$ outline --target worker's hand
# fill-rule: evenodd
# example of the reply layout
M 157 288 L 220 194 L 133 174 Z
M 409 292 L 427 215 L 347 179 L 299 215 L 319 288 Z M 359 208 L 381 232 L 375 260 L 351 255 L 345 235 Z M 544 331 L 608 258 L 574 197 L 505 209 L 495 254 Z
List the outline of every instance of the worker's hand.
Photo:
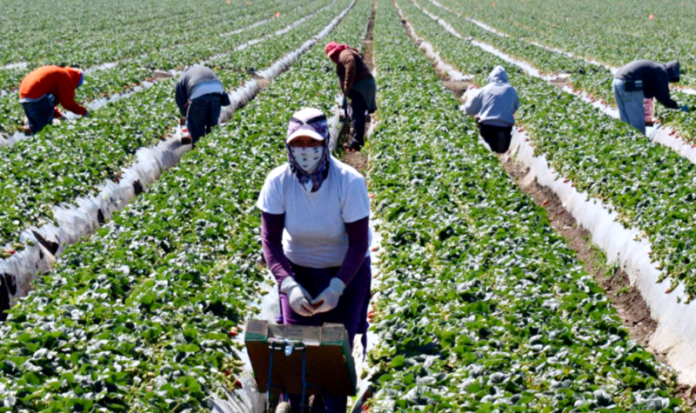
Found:
M 333 310 L 338 304 L 339 299 L 345 289 L 345 285 L 339 278 L 332 278 L 329 286 L 315 299 L 311 301 L 312 307 L 314 307 L 314 314 L 327 312 Z
M 680 108 L 680 110 L 686 113 L 689 113 L 689 107 L 686 105 L 682 105 Z
M 293 277 L 288 277 L 283 280 L 280 287 L 280 291 L 286 294 L 290 305 L 294 312 L 302 316 L 307 317 L 313 316 L 314 311 L 310 303 L 311 297 L 307 291 L 295 281 Z
M 91 112 L 90 114 L 89 110 L 87 110 L 85 115 L 83 116 L 87 118 L 91 117 Z

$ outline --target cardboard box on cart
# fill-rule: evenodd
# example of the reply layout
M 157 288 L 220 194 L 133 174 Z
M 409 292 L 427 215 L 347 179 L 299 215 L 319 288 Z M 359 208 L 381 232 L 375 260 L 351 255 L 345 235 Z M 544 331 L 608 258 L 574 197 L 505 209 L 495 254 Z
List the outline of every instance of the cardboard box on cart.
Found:
M 285 350 L 274 350 L 271 393 L 280 394 L 283 388 L 290 394 L 302 394 L 302 346 L 306 346 L 306 370 L 307 394 L 321 394 L 323 389 L 331 396 L 355 396 L 357 377 L 348 339 L 348 335 L 343 325 L 327 323 L 320 327 L 275 325 L 261 320 L 249 320 L 245 330 L 245 342 L 255 375 L 256 381 L 260 392 L 266 392 L 271 354 L 271 344 L 284 349 L 289 344 L 294 344 L 294 349 L 288 356 Z

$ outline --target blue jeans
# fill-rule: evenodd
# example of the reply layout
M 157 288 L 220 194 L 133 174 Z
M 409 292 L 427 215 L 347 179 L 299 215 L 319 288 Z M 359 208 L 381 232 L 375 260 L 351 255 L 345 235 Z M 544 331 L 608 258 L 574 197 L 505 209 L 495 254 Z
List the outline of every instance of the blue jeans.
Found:
M 644 136 L 646 133 L 645 119 L 644 112 L 644 102 L 645 96 L 643 90 L 633 91 L 626 91 L 625 86 L 625 81 L 620 79 L 614 79 L 613 84 L 613 88 L 620 115 L 620 119 L 624 122 L 628 123 L 632 126 L 640 131 Z
M 37 100 L 30 102 L 23 102 L 21 103 L 28 120 L 30 129 L 33 134 L 39 133 L 46 126 L 52 123 L 55 114 L 56 98 L 51 94 L 47 94 Z
M 218 125 L 221 109 L 221 95 L 217 94 L 207 94 L 199 97 L 191 101 L 188 108 L 187 119 L 187 125 L 194 145 L 202 137 L 210 133 L 213 127 Z

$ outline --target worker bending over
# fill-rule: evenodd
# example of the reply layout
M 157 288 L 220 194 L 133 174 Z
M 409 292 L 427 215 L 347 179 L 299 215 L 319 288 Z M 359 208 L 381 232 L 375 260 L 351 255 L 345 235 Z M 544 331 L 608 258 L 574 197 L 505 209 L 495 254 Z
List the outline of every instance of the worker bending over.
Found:
M 27 118 L 26 131 L 33 134 L 38 133 L 55 118 L 63 118 L 62 113 L 55 107 L 59 104 L 65 109 L 78 115 L 89 116 L 88 110 L 75 102 L 75 90 L 84 83 L 84 72 L 79 69 L 69 67 L 49 66 L 43 66 L 29 73 L 20 84 L 19 94 L 21 103 Z
M 318 109 L 307 108 L 295 113 L 289 123 L 286 140 L 288 162 L 273 170 L 266 179 L 256 206 L 262 211 L 262 245 L 265 259 L 279 286 L 281 307 L 280 321 L 285 325 L 303 325 L 320 326 L 326 323 L 340 323 L 346 327 L 351 347 L 356 334 L 363 334 L 363 348 L 366 348 L 367 316 L 372 276 L 370 264 L 369 249 L 371 234 L 369 226 L 370 204 L 365 179 L 360 173 L 330 155 L 327 117 Z M 312 412 L 323 412 L 330 403 L 336 412 L 346 412 L 347 397 L 332 397 L 328 401 L 316 396 Z M 296 412 L 300 412 L 301 396 L 290 396 L 290 404 Z
M 508 76 L 503 66 L 496 66 L 487 78 L 488 84 L 481 89 L 471 89 L 466 93 L 464 109 L 467 114 L 475 117 L 482 137 L 494 152 L 502 154 L 508 151 L 512 136 L 512 129 L 515 123 L 514 114 L 519 108 L 520 104 L 517 92 L 508 82 Z
M 688 112 L 688 107 L 684 106 L 680 107 L 670 96 L 669 83 L 680 81 L 680 64 L 676 60 L 666 64 L 662 64 L 647 60 L 637 60 L 620 68 L 614 75 L 613 88 L 621 120 L 628 123 L 644 134 L 646 133 L 644 99 L 655 98 L 667 108 L 678 109 Z
M 182 143 L 190 143 L 194 144 L 202 137 L 208 134 L 214 126 L 218 125 L 222 106 L 227 106 L 231 104 L 229 97 L 225 92 L 222 83 L 211 69 L 200 65 L 196 65 L 184 71 L 177 83 L 175 93 L 175 99 L 181 116 L 185 121 L 191 136 L 191 142 L 182 141 Z
M 361 53 L 345 44 L 339 44 L 330 41 L 325 48 L 325 53 L 336 65 L 341 89 L 345 97 L 350 99 L 351 108 L 350 115 L 353 131 L 348 148 L 358 151 L 364 146 L 364 141 L 366 117 L 366 112 L 372 114 L 377 110 L 376 99 L 376 83 Z

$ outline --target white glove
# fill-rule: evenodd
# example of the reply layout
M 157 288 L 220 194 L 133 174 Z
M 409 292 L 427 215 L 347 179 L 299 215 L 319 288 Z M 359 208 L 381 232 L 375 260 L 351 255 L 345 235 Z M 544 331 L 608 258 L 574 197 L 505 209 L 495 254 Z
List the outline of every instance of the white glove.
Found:
M 311 317 L 313 314 L 313 310 L 309 301 L 311 297 L 307 291 L 295 281 L 295 279 L 291 277 L 287 277 L 282 282 L 279 290 L 288 296 L 289 303 L 294 312 L 305 317 Z
M 327 312 L 333 310 L 337 306 L 339 299 L 343 292 L 346 286 L 339 278 L 332 278 L 329 286 L 315 299 L 311 303 L 314 308 L 314 314 Z

